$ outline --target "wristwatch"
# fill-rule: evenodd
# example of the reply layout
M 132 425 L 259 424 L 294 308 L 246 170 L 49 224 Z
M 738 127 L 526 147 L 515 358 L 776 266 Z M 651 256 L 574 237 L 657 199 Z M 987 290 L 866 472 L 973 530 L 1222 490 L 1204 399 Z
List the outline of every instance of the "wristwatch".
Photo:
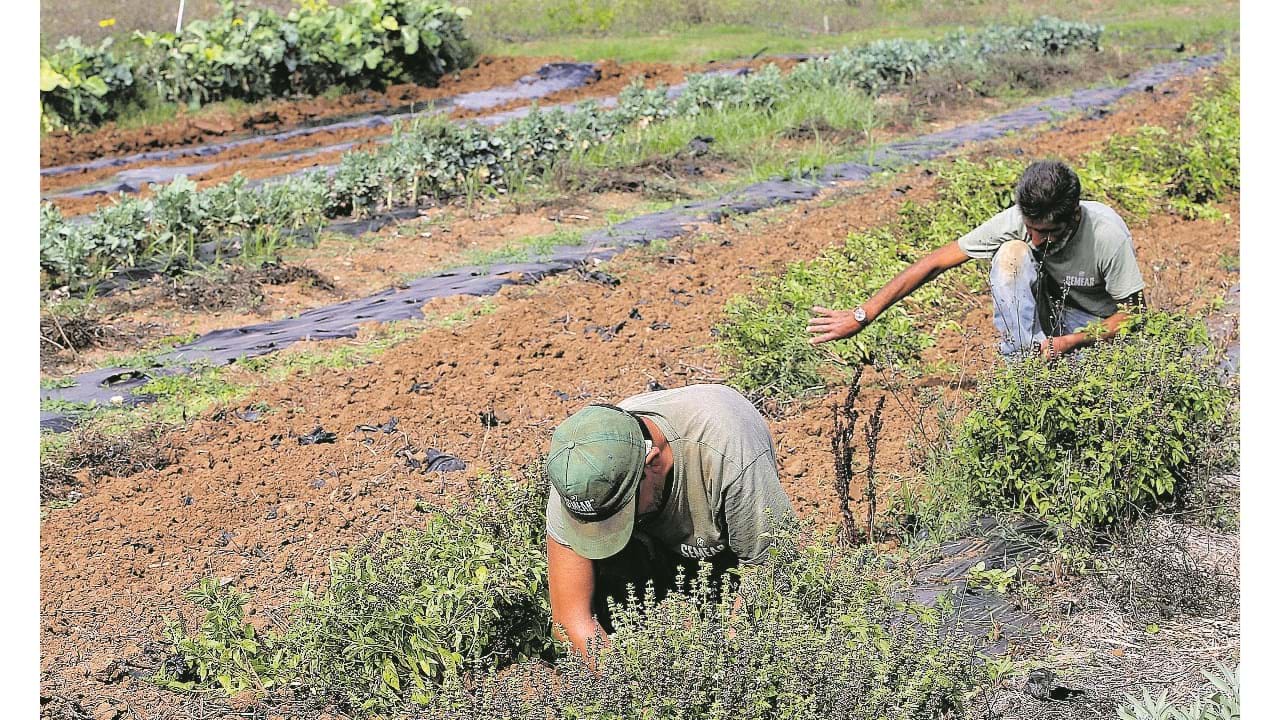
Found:
M 853 309 L 853 316 L 859 324 L 865 326 L 867 323 L 867 315 L 865 309 L 860 305 Z

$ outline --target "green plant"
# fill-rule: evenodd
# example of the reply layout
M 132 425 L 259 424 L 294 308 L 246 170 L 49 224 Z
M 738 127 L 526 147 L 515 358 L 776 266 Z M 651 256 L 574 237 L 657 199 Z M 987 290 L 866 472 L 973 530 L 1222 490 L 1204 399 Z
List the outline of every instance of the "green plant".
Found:
M 42 123 L 47 130 L 90 126 L 115 118 L 129 107 L 153 95 L 160 103 L 183 102 L 192 107 L 223 99 L 254 100 L 300 93 L 318 94 L 338 85 L 354 88 L 381 87 L 398 82 L 433 83 L 445 73 L 469 66 L 476 52 L 463 33 L 462 24 L 470 11 L 439 0 L 357 0 L 334 8 L 325 0 L 302 0 L 283 17 L 270 9 L 251 8 L 244 0 L 218 0 L 222 10 L 216 18 L 191 22 L 179 33 L 136 32 L 129 45 L 116 49 L 109 37 L 94 49 L 84 46 L 78 38 L 68 38 L 41 60 Z
M 186 598 L 205 611 L 199 632 L 193 637 L 187 635 L 178 623 L 167 623 L 165 634 L 179 660 L 176 668 L 170 663 L 164 664 L 152 679 L 158 684 L 171 689 L 186 690 L 215 684 L 229 695 L 248 689 L 261 691 L 273 687 L 288 666 L 283 652 L 275 650 L 276 638 L 270 635 L 260 638 L 254 627 L 244 619 L 244 606 L 249 598 L 231 585 L 223 585 L 217 578 L 205 578 L 185 594 Z
M 839 549 L 833 536 L 826 535 L 804 542 L 780 535 L 763 566 L 743 570 L 738 594 L 712 592 L 708 566 L 687 581 L 685 592 L 669 594 L 661 603 L 633 598 L 615 608 L 615 633 L 594 658 L 595 674 L 574 655 L 562 658 L 553 684 L 542 669 L 529 663 L 479 681 L 473 689 L 453 685 L 437 702 L 458 718 L 494 717 L 611 719 L 637 717 L 691 718 L 902 719 L 961 713 L 965 693 L 977 683 L 980 671 L 970 640 L 948 629 L 948 612 L 904 601 L 908 576 L 872 551 Z
M 729 382 L 749 395 L 791 397 L 826 386 L 823 373 L 832 371 L 828 358 L 838 360 L 837 376 L 847 380 L 847 365 L 869 362 L 906 363 L 933 342 L 930 336 L 916 329 L 910 316 L 946 303 L 951 285 L 941 283 L 927 284 L 902 303 L 890 308 L 873 324 L 853 338 L 833 343 L 822 352 L 809 345 L 805 329 L 813 305 L 842 309 L 860 304 L 924 252 L 947 243 L 1007 206 L 1012 181 L 1021 170 L 1008 160 L 981 165 L 960 160 L 938 169 L 944 184 L 936 201 L 926 205 L 905 203 L 896 226 L 852 234 L 843 247 L 827 250 L 814 260 L 789 264 L 780 277 L 750 296 L 735 296 L 726 304 L 724 321 L 718 327 L 720 349 L 735 369 Z M 965 272 L 955 273 L 947 282 L 964 282 Z
M 550 647 L 543 526 L 545 491 L 539 483 L 483 478 L 470 504 L 437 509 L 418 526 L 380 534 L 332 558 L 329 584 L 318 592 L 305 587 L 290 611 L 288 629 L 259 638 L 241 616 L 245 597 L 231 590 L 219 591 L 215 580 L 205 580 L 189 597 L 208 610 L 203 626 L 191 636 L 174 624 L 167 635 L 182 669 L 156 677 L 163 686 L 187 691 L 218 686 L 229 693 L 246 688 L 264 689 L 287 682 L 299 683 L 311 693 L 363 711 L 384 711 L 407 702 L 429 704 L 439 683 L 539 655 Z
M 1219 381 L 1204 322 L 1164 313 L 1150 313 L 1126 336 L 1076 352 L 1054 365 L 1032 358 L 997 368 L 981 387 L 975 407 L 961 427 L 953 454 L 955 469 L 980 506 L 1011 508 L 1070 525 L 1106 526 L 1125 520 L 1154 503 L 1179 500 L 1193 474 L 1205 471 L 1215 445 L 1230 434 L 1232 391 Z
M 330 177 L 318 171 L 249 190 L 241 177 L 198 193 L 184 181 L 157 191 L 154 199 L 123 198 L 115 205 L 95 211 L 84 223 L 69 224 L 51 204 L 41 208 L 41 265 L 46 286 L 79 286 L 144 261 L 157 270 L 178 270 L 192 263 L 196 244 L 239 236 L 241 248 L 250 255 L 268 257 L 278 248 L 317 231 L 325 219 L 345 215 L 360 216 L 433 198 L 505 194 L 569 156 L 606 144 L 624 131 L 671 118 L 716 118 L 738 134 L 738 148 L 750 148 L 772 124 L 779 130 L 798 120 L 793 113 L 814 114 L 815 105 L 828 105 L 833 119 L 847 126 L 865 129 L 871 121 L 866 102 L 823 103 L 833 88 L 846 88 L 856 80 L 841 63 L 815 62 L 784 76 L 773 65 L 748 77 L 690 76 L 690 91 L 672 103 L 662 88 L 647 89 L 638 83 L 620 94 L 617 108 L 605 110 L 589 102 L 573 112 L 536 112 L 492 130 L 473 124 L 458 126 L 439 120 L 417 122 L 398 129 L 392 140 L 375 150 L 347 153 Z M 830 150 L 821 147 L 788 167 L 771 165 L 776 159 L 754 157 L 757 173 L 802 173 L 826 161 Z M 1022 29 L 984 30 L 1006 43 L 1022 43 Z M 948 41 L 969 54 L 981 50 L 963 33 Z M 1063 42 L 1071 46 L 1072 24 L 1062 25 Z M 386 4 L 428 0 L 376 0 Z M 945 59 L 961 50 L 950 50 L 938 56 Z M 1033 43 L 1029 52 L 1044 52 Z M 892 57 L 874 62 L 897 62 Z
M 966 574 L 966 585 L 970 588 L 981 588 L 997 594 L 1005 594 L 1019 574 L 1019 569 L 1015 566 L 1003 569 L 997 568 L 986 569 L 984 560 L 971 567 Z
M 1180 706 L 1167 700 L 1167 689 L 1154 699 L 1145 688 L 1141 700 L 1128 696 L 1128 705 L 1117 708 L 1118 720 L 1238 720 L 1240 716 L 1240 690 L 1238 672 L 1218 663 L 1218 672 L 1201 671 L 1216 691 L 1207 698 L 1194 700 L 1188 705 Z

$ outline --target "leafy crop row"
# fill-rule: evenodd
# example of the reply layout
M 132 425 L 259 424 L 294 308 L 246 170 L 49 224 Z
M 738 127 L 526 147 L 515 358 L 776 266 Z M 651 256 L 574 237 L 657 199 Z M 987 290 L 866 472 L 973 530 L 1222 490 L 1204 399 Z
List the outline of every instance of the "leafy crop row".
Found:
M 94 48 L 73 37 L 62 41 L 51 55 L 41 57 L 41 93 L 42 125 L 49 129 L 91 126 L 109 120 L 131 104 L 143 103 L 151 93 L 164 101 L 184 102 L 194 107 L 212 101 L 234 98 L 249 101 L 300 93 L 317 94 L 339 84 L 354 88 L 380 87 L 397 82 L 431 83 L 446 73 L 469 65 L 475 54 L 462 32 L 462 21 L 470 12 L 441 0 L 356 0 L 334 8 L 324 0 L 303 0 L 284 17 L 269 9 L 252 9 L 242 0 L 220 0 L 223 10 L 217 18 L 190 23 L 181 33 L 136 32 L 131 42 L 119 47 L 110 37 Z
M 874 72 L 907 80 L 915 73 L 892 71 L 902 54 L 888 49 L 900 44 L 880 43 L 805 64 L 785 77 L 774 65 L 746 77 L 691 75 L 687 89 L 675 102 L 667 100 L 664 88 L 646 89 L 637 83 L 620 94 L 617 108 L 606 110 L 589 103 L 576 111 L 537 112 L 493 130 L 474 124 L 458 126 L 436 120 L 417 123 L 399 130 L 393 139 L 375 150 L 347 153 L 331 176 L 315 172 L 256 189 L 215 187 L 201 192 L 158 189 L 155 200 L 121 200 L 117 206 L 97 210 L 84 223 L 68 223 L 51 207 L 43 209 L 41 227 L 41 266 L 49 286 L 72 285 L 95 281 L 120 268 L 159 259 L 161 267 L 180 266 L 190 257 L 183 250 L 231 234 L 261 245 L 282 242 L 292 230 L 318 225 L 322 218 L 418 204 L 422 199 L 509 189 L 540 173 L 562 156 L 605 142 L 634 123 L 693 116 L 708 108 L 753 107 L 768 111 L 778 100 L 815 87 L 858 86 L 868 68 L 880 68 Z M 1029 48 L 1029 52 L 1058 52 L 1070 47 L 1096 47 L 1099 27 L 1043 18 L 1026 28 L 990 28 L 971 37 L 960 32 L 939 43 L 905 43 L 936 63 L 968 52 L 978 58 L 990 48 Z M 180 227 L 170 227 L 169 220 L 175 213 L 187 219 Z
M 193 634 L 174 624 L 167 630 L 174 656 L 154 680 L 171 689 L 271 692 L 285 687 L 362 712 L 385 713 L 427 703 L 447 717 L 629 718 L 645 707 L 671 718 L 793 717 L 890 718 L 934 717 L 961 705 L 979 670 L 970 641 L 953 634 L 946 600 L 933 609 L 904 601 L 909 575 L 870 552 L 837 548 L 829 537 L 802 543 L 778 537 L 764 566 L 743 571 L 738 608 L 731 592 L 713 601 L 705 574 L 688 579 L 687 594 L 673 593 L 661 602 L 629 600 L 616 609 L 610 647 L 598 650 L 596 675 L 571 653 L 558 659 L 558 678 L 538 657 L 553 654 L 543 544 L 544 483 L 491 478 L 481 481 L 480 497 L 471 508 L 431 515 L 422 529 L 403 530 L 372 540 L 334 559 L 332 578 L 323 593 L 307 591 L 291 611 L 289 628 L 262 636 L 243 618 L 244 595 L 209 578 L 188 595 L 206 611 L 201 627 Z
M 1023 165 L 999 158 L 980 165 L 960 159 L 938 171 L 943 185 L 937 199 L 923 206 L 906 202 L 896 225 L 851 235 L 843 246 L 829 249 L 813 260 L 791 263 L 781 275 L 750 296 L 735 296 L 726 305 L 724 322 L 719 326 L 719 347 L 734 369 L 731 382 L 749 396 L 794 397 L 810 389 L 825 388 L 824 369 L 831 369 L 828 352 L 844 363 L 899 362 L 919 354 L 933 339 L 914 325 L 910 316 L 945 302 L 948 291 L 938 283 L 926 285 L 853 338 L 829 344 L 820 352 L 809 345 L 805 329 L 812 305 L 849 308 L 864 301 L 923 253 L 951 242 L 1013 203 L 1012 191 Z M 1145 216 L 1161 204 L 1190 217 L 1217 215 L 1212 204 L 1239 187 L 1238 78 L 1219 82 L 1195 104 L 1183 125 L 1177 128 L 1145 127 L 1111 140 L 1104 149 L 1086 154 L 1077 165 L 1085 197 L 1105 201 L 1130 216 Z M 981 285 L 981 280 L 970 264 L 960 280 Z

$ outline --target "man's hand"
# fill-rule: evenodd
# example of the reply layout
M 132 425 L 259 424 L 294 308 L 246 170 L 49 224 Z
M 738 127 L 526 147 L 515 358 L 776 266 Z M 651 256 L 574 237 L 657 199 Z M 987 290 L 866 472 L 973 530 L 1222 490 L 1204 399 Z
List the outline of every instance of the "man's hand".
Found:
M 852 310 L 834 310 L 819 306 L 815 306 L 811 309 L 813 314 L 807 327 L 808 332 L 814 336 L 810 338 L 810 344 L 815 345 L 834 340 L 846 338 L 856 334 L 866 327 L 855 319 Z
M 1051 362 L 1060 358 L 1065 354 L 1073 350 L 1081 344 L 1080 340 L 1081 334 L 1077 333 L 1068 335 L 1048 337 L 1040 345 L 1041 357 L 1047 362 Z

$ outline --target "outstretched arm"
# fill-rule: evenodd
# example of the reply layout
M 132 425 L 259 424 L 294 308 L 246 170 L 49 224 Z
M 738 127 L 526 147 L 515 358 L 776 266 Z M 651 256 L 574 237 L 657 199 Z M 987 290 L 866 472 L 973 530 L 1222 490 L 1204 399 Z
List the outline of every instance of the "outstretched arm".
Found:
M 892 305 L 913 292 L 922 285 L 932 280 L 945 271 L 964 263 L 969 259 L 956 241 L 940 247 L 902 271 L 862 305 L 866 315 L 866 321 L 860 324 L 854 317 L 852 310 L 836 310 L 815 306 L 807 329 L 811 335 L 810 344 L 816 344 L 849 337 L 858 333 Z
M 590 665 L 594 664 L 589 652 L 589 641 L 597 636 L 606 644 L 609 639 L 592 614 L 591 602 L 594 590 L 594 570 L 593 561 L 582 557 L 569 548 L 547 537 L 549 591 L 555 635 L 562 640 L 569 640 L 577 653 Z

